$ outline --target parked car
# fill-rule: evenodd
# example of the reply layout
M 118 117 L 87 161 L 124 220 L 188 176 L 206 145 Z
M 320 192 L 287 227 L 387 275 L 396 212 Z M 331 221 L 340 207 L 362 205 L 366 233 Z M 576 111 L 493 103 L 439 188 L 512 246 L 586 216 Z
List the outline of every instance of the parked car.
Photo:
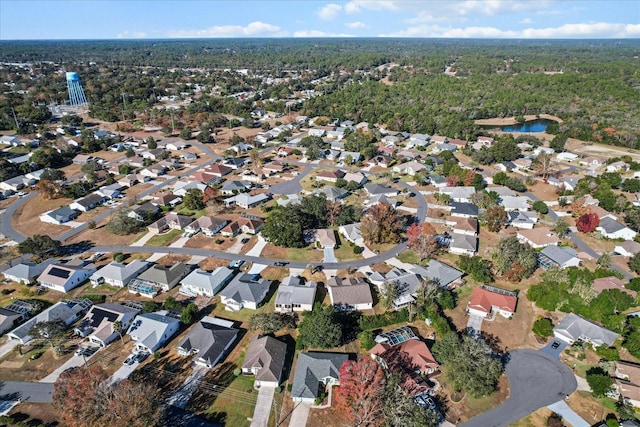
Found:
M 137 353 L 134 357 L 134 361 L 140 363 L 144 361 L 149 355 L 149 353 L 145 351 L 146 352 L 141 352 Z
M 284 266 L 288 264 L 288 262 L 280 261 L 274 263 L 275 266 Z
M 242 260 L 235 260 L 231 262 L 229 266 L 231 268 L 237 268 L 239 269 L 244 263 L 244 261 Z
M 133 365 L 135 362 L 135 355 L 131 354 L 133 355 L 129 355 L 124 361 L 123 364 L 128 365 Z
M 554 341 L 551 347 L 553 348 L 551 349 L 556 349 L 560 346 L 560 342 L 558 341 Z
M 86 347 L 80 347 L 74 352 L 75 356 L 80 356 L 84 354 L 86 350 Z

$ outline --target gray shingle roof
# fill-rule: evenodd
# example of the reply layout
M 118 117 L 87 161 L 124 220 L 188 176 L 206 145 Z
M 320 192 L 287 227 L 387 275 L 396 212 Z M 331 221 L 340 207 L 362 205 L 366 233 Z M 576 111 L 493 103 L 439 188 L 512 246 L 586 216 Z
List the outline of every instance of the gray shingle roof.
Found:
M 260 369 L 254 378 L 259 381 L 279 382 L 280 380 L 285 361 L 287 349 L 287 344 L 270 336 L 259 337 L 254 336 L 246 352 L 245 358 L 242 369 Z
M 300 352 L 298 358 L 291 394 L 293 398 L 301 398 L 314 399 L 318 397 L 320 383 L 326 378 L 339 379 L 339 370 L 343 363 L 348 360 L 349 355 L 345 353 Z
M 235 341 L 239 331 L 238 329 L 226 327 L 218 324 L 213 319 L 205 317 L 202 321 L 198 322 L 187 336 L 181 340 L 177 347 L 186 351 L 193 351 L 197 352 L 197 357 L 208 364 L 212 365 L 216 363 L 224 353 L 226 347 Z
M 609 346 L 619 337 L 619 334 L 597 325 L 573 313 L 570 313 L 554 328 L 554 332 L 557 332 L 564 336 L 571 338 L 572 340 L 587 339 L 596 345 L 605 344 Z

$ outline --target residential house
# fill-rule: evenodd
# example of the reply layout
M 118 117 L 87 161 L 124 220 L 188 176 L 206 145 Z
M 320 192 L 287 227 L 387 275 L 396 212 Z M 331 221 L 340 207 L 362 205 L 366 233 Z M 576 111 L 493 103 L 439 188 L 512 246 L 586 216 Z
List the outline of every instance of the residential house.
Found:
M 477 142 L 487 147 L 491 147 L 494 141 L 494 138 L 486 136 L 478 136 L 477 138 Z
M 360 223 L 349 224 L 343 225 L 338 227 L 338 232 L 342 235 L 349 241 L 354 244 L 358 246 L 363 246 L 364 242 L 360 229 Z
M 570 267 L 578 267 L 580 264 L 580 257 L 579 259 L 577 253 L 573 248 L 567 247 L 561 247 L 554 245 L 547 245 L 538 255 L 538 264 L 546 269 L 553 266 L 558 267 L 562 269 Z
M 562 153 L 558 153 L 556 157 L 557 161 L 562 161 L 571 162 L 576 160 L 580 157 L 579 156 L 573 153 L 567 152 L 560 152 Z
M 614 386 L 619 395 L 635 407 L 640 407 L 640 365 L 631 361 L 615 361 Z M 634 426 L 631 423 L 629 427 Z M 634 427 L 638 425 L 637 423 Z
M 591 169 L 596 169 L 602 166 L 606 163 L 605 159 L 599 157 L 593 156 L 586 156 L 579 161 L 579 164 L 586 166 Z
M 373 272 L 368 278 L 371 283 L 377 287 L 379 291 L 388 284 L 393 284 L 397 291 L 397 295 L 393 302 L 395 310 L 400 309 L 414 302 L 417 296 L 417 292 L 422 285 L 424 277 L 415 272 L 410 272 L 394 266 L 388 273 Z
M 620 244 L 615 246 L 614 253 L 621 255 L 624 257 L 631 257 L 640 252 L 640 243 L 636 242 L 632 240 L 627 240 Z M 6 277 L 6 271 L 5 274 Z
M 329 185 L 326 185 L 320 189 L 314 190 L 313 194 L 324 194 L 328 201 L 337 201 L 342 199 L 348 195 L 348 191 L 344 190 L 344 189 Z
M 615 239 L 634 240 L 637 234 L 635 231 L 613 219 L 609 217 L 604 217 L 600 222 L 596 230 L 604 237 L 611 239 Z
M 531 230 L 538 221 L 538 217 L 536 211 L 511 211 L 507 212 L 508 217 L 507 224 L 513 227 L 521 229 L 526 229 Z
M 249 209 L 257 206 L 270 200 L 272 195 L 268 193 L 259 193 L 254 195 L 250 195 L 245 193 L 241 193 L 228 198 L 224 199 L 225 206 L 229 207 L 235 205 L 245 209 Z
M 453 234 L 476 236 L 478 232 L 478 222 L 476 218 L 464 217 L 451 217 L 446 220 L 446 224 L 452 227 Z
M 146 159 L 141 156 L 132 156 L 134 157 L 127 158 L 127 162 L 130 167 L 136 168 L 143 167 L 145 164 L 145 160 Z
M 439 368 L 439 364 L 435 359 L 427 346 L 419 337 L 415 335 L 412 329 L 406 326 L 403 326 L 384 333 L 380 334 L 375 337 L 376 344 L 370 351 L 371 357 L 383 366 L 387 370 L 392 371 L 406 371 L 408 367 L 411 370 L 419 371 L 421 374 L 428 375 L 435 373 Z
M 553 328 L 554 336 L 563 341 L 572 344 L 576 341 L 581 341 L 590 343 L 595 347 L 602 345 L 611 346 L 615 340 L 619 338 L 619 334 L 600 326 L 573 313 L 569 313 L 560 323 Z
M 134 293 L 139 293 L 144 296 L 151 297 L 155 296 L 159 290 L 168 291 L 177 285 L 190 271 L 190 267 L 182 262 L 178 262 L 170 267 L 156 264 L 139 275 L 129 283 L 129 292 Z
M 194 161 L 198 159 L 198 155 L 194 153 L 190 152 L 184 152 L 180 154 L 180 159 L 181 159 L 186 162 L 190 162 Z
M 8 179 L 0 183 L 0 189 L 8 191 L 16 192 L 28 187 L 34 186 L 37 180 L 34 178 L 25 176 L 27 175 L 21 175 Z
M 620 172 L 625 172 L 629 170 L 629 164 L 623 161 L 619 161 L 608 164 L 606 167 L 604 171 L 613 173 Z
M 435 154 L 440 153 L 444 151 L 448 151 L 453 152 L 457 151 L 458 147 L 458 146 L 447 142 L 447 143 L 438 144 L 433 147 L 432 152 Z
M 136 316 L 141 310 L 124 305 L 111 303 L 95 304 L 85 316 L 81 323 L 74 330 L 76 334 L 84 337 L 88 337 L 90 342 L 101 347 L 105 347 L 127 331 Z M 119 330 L 114 327 L 115 321 L 120 322 L 121 325 Z
M 155 222 L 149 225 L 147 228 L 150 232 L 160 233 L 168 229 L 175 230 L 182 230 L 193 222 L 193 218 L 183 215 L 178 214 L 171 212 L 162 217 Z
M 437 188 L 440 189 L 447 187 L 447 183 L 446 178 L 440 175 L 431 173 L 429 176 L 425 181 L 428 182 Z
M 368 160 L 368 165 L 372 167 L 377 166 L 384 168 L 387 168 L 393 160 L 392 158 L 386 156 L 378 155 Z
M 603 291 L 613 289 L 617 289 L 624 293 L 626 293 L 634 298 L 634 301 L 637 297 L 637 292 L 633 290 L 625 288 L 625 284 L 628 282 L 614 276 L 609 276 L 607 277 L 599 278 L 594 280 L 592 284 L 592 288 L 599 293 Z
M 1 335 L 15 328 L 27 318 L 21 313 L 13 311 L 9 309 L 0 307 L 0 335 Z
M 606 217 L 608 217 L 614 220 L 617 220 L 617 216 L 609 212 L 596 204 L 587 205 L 585 201 L 585 206 L 589 206 L 588 207 L 590 213 L 595 213 L 600 221 Z
M 478 247 L 478 240 L 475 235 L 463 234 L 454 233 L 452 233 L 449 245 L 449 252 L 460 255 L 465 255 L 472 256 L 476 254 Z
M 267 175 L 258 170 L 243 170 L 239 176 L 242 180 L 254 183 L 262 183 L 267 179 Z
M 330 229 L 317 229 L 315 232 L 315 240 L 320 244 L 321 248 L 334 248 L 337 246 L 337 242 L 334 230 Z
M 276 387 L 281 383 L 287 351 L 287 344 L 271 336 L 264 336 L 260 337 L 256 335 L 252 339 L 246 351 L 244 361 L 241 370 L 244 375 L 251 375 L 255 376 L 254 387 L 259 387 L 263 386 Z
M 410 161 L 405 163 L 401 163 L 394 166 L 392 170 L 397 173 L 405 174 L 410 176 L 414 176 L 419 173 L 426 170 L 426 166 L 423 164 L 416 161 Z
M 36 278 L 49 266 L 58 262 L 55 258 L 50 258 L 38 264 L 25 261 L 9 268 L 2 273 L 5 279 L 12 282 L 28 284 L 35 282 Z
M 156 206 L 173 208 L 183 202 L 182 197 L 174 194 L 162 194 L 164 195 L 157 196 L 150 202 Z
M 62 264 L 56 263 L 46 267 L 42 273 L 38 277 L 37 281 L 39 285 L 56 291 L 66 293 L 77 287 L 84 282 L 94 273 L 96 269 L 94 265 L 90 264 L 86 266 L 77 266 L 68 264 Z
M 202 231 L 204 235 L 208 237 L 212 237 L 222 229 L 228 222 L 226 219 L 217 218 L 206 216 L 202 216 L 192 222 L 184 228 L 185 232 L 195 234 Z
M 370 196 L 380 195 L 384 195 L 388 197 L 392 197 L 397 196 L 400 192 L 399 190 L 391 186 L 372 183 L 364 185 L 364 187 L 367 192 Z
M 231 221 L 224 227 L 220 230 L 220 234 L 225 237 L 234 237 L 241 232 L 241 230 L 240 226 L 237 221 Z
M 179 181 L 173 186 L 172 193 L 183 198 L 189 190 L 193 189 L 197 189 L 203 192 L 207 189 L 207 185 L 197 181 Z
M 147 159 L 155 161 L 160 159 L 160 157 L 163 157 L 165 152 L 164 148 L 160 148 L 160 143 L 158 147 L 158 148 L 145 151 L 141 154 L 143 158 L 143 159 Z
M 437 260 L 432 259 L 428 262 L 427 267 L 415 266 L 412 270 L 421 276 L 437 282 L 442 287 L 446 289 L 452 289 L 464 283 L 461 279 L 465 274 L 461 271 Z
M 250 163 L 250 159 L 247 157 L 236 157 L 232 158 L 228 158 L 224 159 L 223 164 L 223 165 L 235 170 L 243 167 Z
M 91 301 L 87 299 L 75 299 L 73 300 L 65 300 L 58 302 L 8 333 L 9 340 L 15 340 L 24 345 L 31 341 L 32 337 L 28 334 L 31 328 L 40 322 L 49 322 L 60 321 L 64 322 L 67 327 L 76 321 L 86 313 L 92 305 Z
M 143 177 L 156 178 L 165 174 L 167 170 L 168 169 L 164 166 L 160 164 L 155 164 L 143 169 L 139 172 L 139 175 L 143 176 Z
M 189 144 L 184 141 L 176 140 L 166 142 L 165 149 L 172 151 L 178 151 L 183 150 L 189 147 Z
M 477 218 L 479 211 L 478 207 L 475 204 L 469 203 L 450 202 L 451 210 L 451 216 L 458 217 L 475 217 Z
M 95 208 L 101 205 L 108 200 L 105 196 L 96 193 L 92 193 L 84 197 L 77 199 L 69 205 L 70 208 L 79 211 L 86 212 Z
M 532 165 L 532 160 L 527 158 L 519 158 L 512 161 L 514 168 L 512 169 L 516 172 L 526 173 L 526 171 L 530 170 Z
M 78 213 L 74 210 L 67 206 L 63 206 L 59 208 L 51 211 L 49 211 L 44 213 L 40 215 L 40 221 L 47 223 L 59 225 L 72 221 L 78 217 Z
M 282 281 L 276 293 L 275 307 L 275 311 L 281 313 L 287 313 L 308 311 L 312 311 L 316 293 L 317 283 L 312 281 L 306 282 L 298 276 L 287 276 Z
M 128 217 L 136 219 L 138 221 L 143 222 L 148 220 L 156 215 L 160 212 L 160 207 L 156 206 L 149 202 L 145 202 L 144 204 L 138 205 L 133 206 L 127 215 Z
M 345 172 L 338 169 L 333 169 L 331 170 L 323 170 L 319 171 L 316 175 L 316 179 L 318 180 L 336 183 L 338 179 L 345 177 Z
M 149 267 L 149 262 L 138 260 L 134 260 L 127 264 L 119 263 L 114 261 L 106 265 L 98 270 L 90 276 L 90 280 L 93 286 L 96 286 L 105 283 L 109 285 L 121 288 L 127 286 L 136 277 Z
M 272 161 L 267 164 L 263 166 L 263 170 L 270 175 L 275 174 L 282 172 L 285 168 L 285 166 L 282 162 L 278 161 Z
M 456 147 L 461 150 L 467 147 L 468 142 L 463 140 L 457 139 L 451 139 L 447 142 L 450 144 Z
M 248 191 L 253 187 L 253 184 L 243 181 L 232 180 L 230 181 L 226 181 L 223 185 L 220 190 L 221 194 L 226 195 L 230 195 L 234 194 L 241 193 Z
M 142 176 L 137 174 L 129 174 L 122 178 L 117 181 L 118 184 L 124 187 L 131 187 L 139 183 L 140 182 L 144 182 L 146 178 Z
M 370 207 L 378 204 L 385 203 L 390 205 L 394 208 L 398 206 L 399 202 L 397 200 L 393 199 L 390 198 L 383 194 L 381 195 L 377 195 L 373 196 L 366 202 L 365 203 L 365 207 L 369 208 Z
M 73 163 L 83 165 L 88 163 L 93 160 L 93 156 L 86 154 L 77 154 L 72 160 Z
M 430 137 L 430 139 L 431 143 L 436 144 L 443 144 L 448 142 L 448 138 L 446 136 L 434 135 Z
M 388 146 L 393 146 L 397 145 L 400 141 L 399 137 L 395 135 L 385 135 L 381 140 L 381 142 Z
M 176 347 L 179 355 L 184 356 L 195 355 L 194 362 L 197 365 L 212 368 L 221 361 L 238 338 L 239 330 L 233 327 L 235 322 L 207 316 L 197 323 L 185 337 L 180 341 Z
M 345 353 L 313 352 L 299 352 L 292 386 L 291 395 L 294 402 L 302 402 L 312 404 L 325 390 L 325 388 L 329 388 L 340 383 L 340 367 L 349 359 L 349 355 Z
M 517 294 L 513 292 L 485 285 L 479 287 L 474 289 L 470 300 L 467 305 L 467 312 L 471 314 L 486 317 L 493 313 L 497 313 L 506 318 L 510 318 L 515 313 L 517 302 Z
M 362 155 L 360 153 L 356 152 L 345 151 L 341 153 L 339 157 L 340 161 L 347 165 L 356 163 L 363 159 Z
M 128 330 L 127 333 L 135 343 L 134 352 L 142 352 L 153 353 L 164 345 L 179 331 L 180 323 L 179 319 L 168 316 L 167 310 L 156 311 L 158 312 L 147 313 L 143 313 L 136 316 Z
M 517 231 L 517 237 L 520 242 L 528 245 L 536 249 L 543 248 L 549 245 L 557 245 L 560 240 L 557 234 L 552 231 L 549 227 L 539 227 L 532 229 L 522 229 Z
M 523 196 L 504 196 L 499 199 L 499 203 L 507 212 L 514 211 L 526 211 L 530 209 L 530 204 L 529 206 L 530 198 Z
M 241 231 L 245 233 L 254 235 L 258 233 L 262 228 L 264 224 L 264 219 L 256 216 L 244 216 L 244 213 L 236 222 L 240 228 Z
M 253 274 L 243 273 L 236 276 L 219 294 L 221 299 L 221 303 L 225 305 L 225 309 L 231 311 L 238 311 L 244 308 L 256 310 L 263 301 L 270 290 L 271 281 L 261 278 L 259 274 Z
M 338 310 L 343 311 L 361 310 L 372 309 L 373 305 L 373 300 L 370 287 L 361 277 L 351 278 L 345 278 L 333 277 L 327 280 L 327 287 L 331 302 Z
M 475 187 L 469 186 L 456 186 L 452 187 L 445 187 L 439 189 L 439 193 L 448 195 L 453 202 L 464 203 L 471 203 L 472 197 L 476 192 Z
M 190 296 L 201 296 L 212 297 L 216 295 L 220 289 L 229 283 L 236 273 L 235 270 L 226 266 L 217 267 L 213 272 L 204 271 L 198 268 L 194 270 L 180 281 L 181 285 L 179 293 Z
M 343 178 L 347 183 L 351 182 L 355 182 L 356 183 L 360 186 L 364 185 L 367 181 L 367 179 L 366 175 L 361 172 L 349 172 L 345 174 Z
M 113 200 L 122 196 L 122 188 L 123 186 L 117 182 L 112 184 L 103 186 L 98 189 L 95 193 L 104 197 L 109 200 Z
M 298 205 L 301 203 L 302 197 L 298 194 L 291 194 L 287 195 L 281 195 L 281 197 L 280 198 L 276 200 L 277 205 L 282 206 L 294 205 Z

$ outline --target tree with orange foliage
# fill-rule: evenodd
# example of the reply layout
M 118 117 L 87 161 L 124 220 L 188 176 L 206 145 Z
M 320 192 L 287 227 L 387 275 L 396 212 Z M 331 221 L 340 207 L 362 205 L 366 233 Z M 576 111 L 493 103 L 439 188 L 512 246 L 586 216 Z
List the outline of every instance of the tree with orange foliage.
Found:
M 454 175 L 451 175 L 446 177 L 446 183 L 447 187 L 453 187 L 458 186 L 460 182 L 460 178 L 458 176 Z
M 56 381 L 52 397 L 52 405 L 58 413 L 64 425 L 71 427 L 100 426 L 114 426 L 149 427 L 157 425 L 160 418 L 162 401 L 157 388 L 149 383 L 138 382 L 128 379 L 111 384 L 108 380 L 109 376 L 98 363 L 88 367 L 74 367 L 63 372 Z
M 215 202 L 220 192 L 218 188 L 207 186 L 203 192 L 203 202 L 207 205 L 210 201 Z
M 346 414 L 350 421 L 352 426 L 380 426 L 383 422 L 383 401 L 386 379 L 382 369 L 372 358 L 364 357 L 356 361 L 345 361 L 340 369 L 340 387 L 336 398 L 337 408 Z
M 401 217 L 397 212 L 395 208 L 388 203 L 384 202 L 373 205 L 363 216 L 361 223 L 361 233 L 366 244 L 392 243 L 396 243 L 400 241 L 403 228 L 403 221 Z
M 439 250 L 440 246 L 436 240 L 437 233 L 432 224 L 426 222 L 423 224 L 412 224 L 407 231 L 408 247 L 416 252 L 422 259 L 429 258 Z
M 597 214 L 593 213 L 582 214 L 577 220 L 576 223 L 577 230 L 581 232 L 588 233 L 595 231 L 599 224 L 599 218 Z
M 472 170 L 468 170 L 465 174 L 463 181 L 465 186 L 472 186 L 474 182 L 476 177 L 476 173 Z

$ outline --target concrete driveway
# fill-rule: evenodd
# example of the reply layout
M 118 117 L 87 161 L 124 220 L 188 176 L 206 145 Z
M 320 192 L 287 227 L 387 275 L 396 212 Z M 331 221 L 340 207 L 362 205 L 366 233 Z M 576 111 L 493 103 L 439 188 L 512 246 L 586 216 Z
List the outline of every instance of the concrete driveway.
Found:
M 298 402 L 294 408 L 290 419 L 289 426 L 296 427 L 302 427 L 306 426 L 311 406 L 311 403 Z
M 471 335 L 472 335 L 471 331 L 474 330 L 473 334 L 477 335 L 476 336 L 480 334 L 483 320 L 483 317 L 481 316 L 470 314 L 469 317 L 467 325 L 467 332 Z
M 539 350 L 540 351 L 549 355 L 552 357 L 556 357 L 559 358 L 561 353 L 565 349 L 568 344 L 562 340 L 556 339 L 552 339 L 547 345 Z M 558 347 L 554 348 L 554 343 L 558 343 Z
M 335 255 L 334 248 L 332 247 L 325 247 L 324 250 L 324 255 L 323 262 L 330 263 L 334 263 L 338 262 L 338 261 Z
M 51 403 L 52 399 L 53 387 L 53 383 L 12 382 L 14 381 L 0 381 L 0 400 L 7 401 L 26 401 L 34 403 Z
M 573 427 L 590 427 L 592 423 L 589 423 L 582 418 L 569 407 L 564 400 L 548 405 L 548 408 L 558 414 Z
M 460 426 L 469 427 L 505 427 L 542 407 L 547 406 L 562 400 L 576 390 L 577 382 L 572 372 L 557 357 L 553 357 L 543 352 L 532 350 L 515 350 L 510 353 L 510 359 L 507 363 L 505 369 L 510 385 L 510 397 L 505 403 L 468 421 Z
M 91 357 L 95 355 L 100 349 L 97 350 L 97 351 L 88 356 L 78 356 L 74 355 L 62 365 L 55 370 L 40 381 L 40 382 L 45 383 L 55 383 L 61 373 L 70 368 L 77 367 L 85 365 L 87 360 Z
M 252 420 L 250 426 L 253 427 L 266 427 L 268 422 L 274 395 L 275 387 L 271 386 L 261 386 L 258 390 L 258 395 Z

